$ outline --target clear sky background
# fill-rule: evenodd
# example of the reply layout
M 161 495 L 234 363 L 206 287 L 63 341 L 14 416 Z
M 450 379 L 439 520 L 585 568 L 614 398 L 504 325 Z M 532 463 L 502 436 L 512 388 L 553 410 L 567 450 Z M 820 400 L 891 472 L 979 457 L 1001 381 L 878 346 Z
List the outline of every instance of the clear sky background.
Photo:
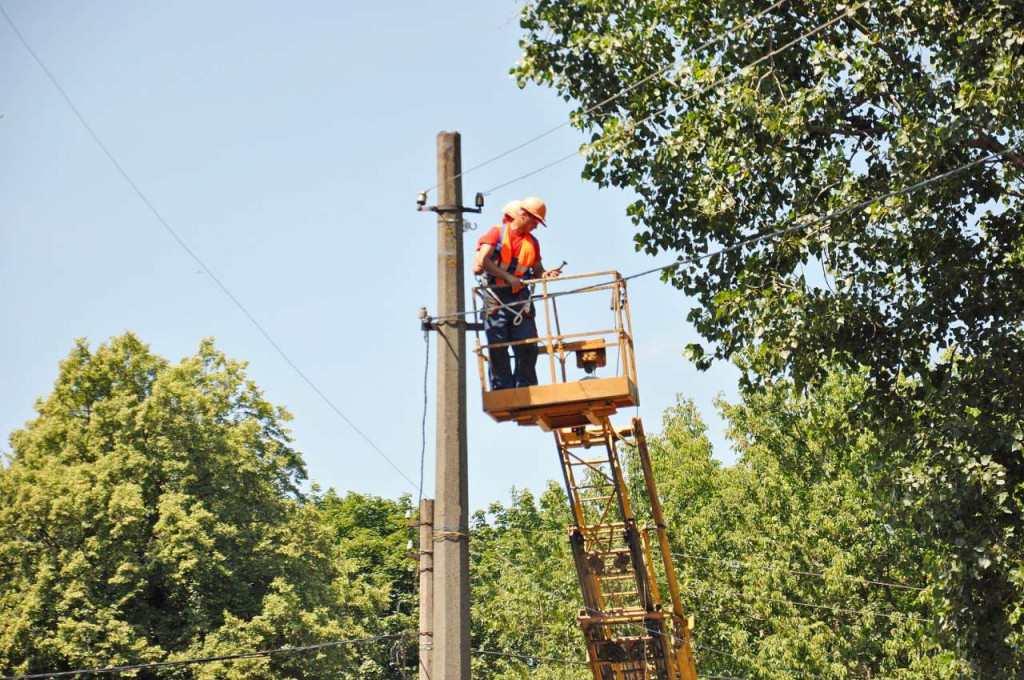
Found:
M 436 224 L 433 214 L 415 212 L 415 194 L 436 182 L 436 133 L 454 129 L 462 134 L 463 166 L 468 168 L 565 120 L 571 108 L 549 89 L 518 88 L 507 72 L 519 57 L 518 2 L 204 2 L 0 0 L 1 4 L 99 137 L 164 218 L 332 402 L 414 480 L 419 476 L 425 347 L 416 314 L 421 305 L 436 310 Z M 230 357 L 249 361 L 249 372 L 270 400 L 291 410 L 294 441 L 307 463 L 311 483 L 392 497 L 415 490 L 317 396 L 168 233 L 113 167 L 6 23 L 0 19 L 0 315 L 0 433 L 5 437 L 33 416 L 33 401 L 51 390 L 59 364 L 79 336 L 95 345 L 129 329 L 173 362 L 194 352 L 202 338 L 212 336 Z M 569 273 L 614 269 L 628 274 L 672 260 L 636 254 L 625 209 L 630 195 L 583 182 L 579 157 L 489 195 L 483 216 L 469 216 L 481 229 L 495 222 L 505 201 L 533 194 L 547 200 L 550 228 L 537 233 L 548 266 L 567 260 Z M 698 339 L 684 318 L 693 302 L 654 276 L 630 283 L 642 415 L 649 433 L 660 430 L 661 415 L 678 393 L 694 399 L 710 427 L 717 458 L 734 459 L 711 401 L 720 393 L 735 399 L 737 371 L 724 364 L 699 374 L 682 355 L 683 346 Z M 470 363 L 469 430 L 471 508 L 506 499 L 512 487 L 537 489 L 560 474 L 552 437 L 536 429 L 494 423 L 481 412 L 475 361 Z M 576 150 L 584 138 L 569 127 L 463 178 L 465 199 Z M 425 496 L 433 497 L 435 372 L 431 362 Z M 466 232 L 467 255 L 481 232 Z

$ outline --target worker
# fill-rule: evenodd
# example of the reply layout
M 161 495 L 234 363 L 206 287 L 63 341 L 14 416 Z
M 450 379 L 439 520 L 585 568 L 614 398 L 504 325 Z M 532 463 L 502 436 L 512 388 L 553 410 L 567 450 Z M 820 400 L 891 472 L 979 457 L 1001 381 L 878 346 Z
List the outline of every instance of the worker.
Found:
M 527 304 L 532 294 L 522 281 L 531 278 L 551 278 L 559 275 L 559 269 L 546 271 L 542 263 L 539 243 L 532 233 L 539 223 L 546 227 L 546 204 L 540 199 L 532 196 L 520 201 L 514 200 L 504 206 L 502 223 L 489 229 L 478 241 L 473 268 L 474 274 L 483 275 L 497 307 L 484 313 L 484 327 L 489 345 L 538 338 L 532 305 Z M 512 346 L 515 359 L 515 372 L 511 368 L 508 347 L 490 348 L 489 355 L 491 389 L 496 390 L 537 385 L 536 364 L 538 352 L 536 341 Z

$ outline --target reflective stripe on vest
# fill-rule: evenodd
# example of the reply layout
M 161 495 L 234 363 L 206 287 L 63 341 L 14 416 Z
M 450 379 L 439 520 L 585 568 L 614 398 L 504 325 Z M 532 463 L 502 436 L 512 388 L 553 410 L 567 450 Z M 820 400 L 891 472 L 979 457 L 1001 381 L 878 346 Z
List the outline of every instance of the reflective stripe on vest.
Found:
M 508 223 L 502 225 L 498 241 L 498 247 L 491 253 L 491 258 L 498 267 L 518 278 L 522 278 L 527 272 L 531 270 L 536 262 L 536 249 L 533 244 L 533 238 L 528 234 L 524 236 L 520 243 L 519 252 L 514 256 L 512 252 L 511 235 Z M 509 282 L 489 275 L 491 285 L 497 287 L 510 287 Z M 524 287 L 512 287 L 512 292 L 516 293 Z

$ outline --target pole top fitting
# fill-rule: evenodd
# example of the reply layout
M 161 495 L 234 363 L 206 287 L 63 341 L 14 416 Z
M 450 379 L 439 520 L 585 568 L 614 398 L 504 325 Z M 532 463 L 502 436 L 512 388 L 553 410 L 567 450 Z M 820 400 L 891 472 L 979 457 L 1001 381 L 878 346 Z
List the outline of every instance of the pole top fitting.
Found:
M 430 211 L 441 214 L 450 213 L 481 213 L 484 206 L 484 194 L 480 192 L 476 193 L 474 201 L 475 207 L 471 207 L 455 205 L 442 205 L 426 206 L 427 195 L 427 191 L 421 191 L 416 197 L 417 211 Z
M 429 316 L 425 307 L 421 307 L 419 310 L 418 317 L 420 321 L 421 330 L 425 333 L 432 330 L 437 330 L 437 324 L 432 317 Z

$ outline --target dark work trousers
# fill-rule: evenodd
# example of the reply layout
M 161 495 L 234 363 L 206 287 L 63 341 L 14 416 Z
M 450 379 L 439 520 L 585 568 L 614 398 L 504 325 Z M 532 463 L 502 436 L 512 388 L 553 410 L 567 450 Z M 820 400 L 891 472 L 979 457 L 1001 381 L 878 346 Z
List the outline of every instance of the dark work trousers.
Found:
M 537 344 L 532 342 L 511 347 L 493 348 L 489 350 L 491 389 L 495 390 L 536 385 L 538 381 L 536 371 L 536 362 L 538 354 Z M 488 344 L 502 343 L 533 338 L 537 337 L 536 323 L 532 315 L 528 316 L 524 315 L 518 325 L 513 323 L 520 307 L 499 309 L 485 317 L 484 324 Z M 498 297 L 505 303 L 527 299 L 529 293 L 514 296 L 506 291 L 498 288 Z M 515 373 L 511 371 L 509 348 L 513 351 L 515 358 Z

